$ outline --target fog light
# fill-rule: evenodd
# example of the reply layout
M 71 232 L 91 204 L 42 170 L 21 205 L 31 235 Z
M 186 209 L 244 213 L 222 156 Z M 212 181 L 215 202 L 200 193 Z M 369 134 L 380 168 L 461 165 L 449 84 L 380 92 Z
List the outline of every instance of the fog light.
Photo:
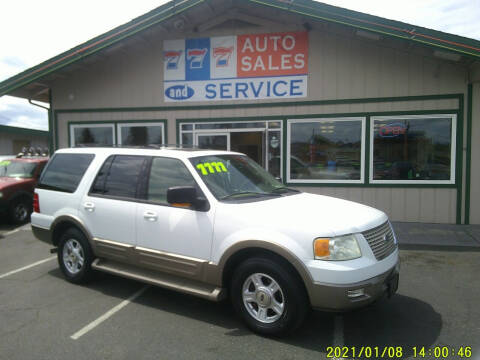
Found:
M 352 290 L 347 290 L 347 296 L 350 298 L 356 298 L 361 297 L 365 295 L 364 289 L 362 288 L 358 289 Z

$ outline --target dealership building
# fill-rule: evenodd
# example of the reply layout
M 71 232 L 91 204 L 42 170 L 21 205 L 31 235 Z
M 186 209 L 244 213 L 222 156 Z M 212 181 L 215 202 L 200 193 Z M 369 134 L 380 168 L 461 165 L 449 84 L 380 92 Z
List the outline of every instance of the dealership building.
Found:
M 243 152 L 289 186 L 309 192 L 334 196 L 367 204 L 382 209 L 395 221 L 439 223 L 480 224 L 480 118 L 480 41 L 462 37 L 307 0 L 175 0 L 0 83 L 0 95 L 9 95 L 49 103 L 50 144 L 55 149 L 77 146 L 100 145 L 140 146 L 145 145 L 178 144 Z

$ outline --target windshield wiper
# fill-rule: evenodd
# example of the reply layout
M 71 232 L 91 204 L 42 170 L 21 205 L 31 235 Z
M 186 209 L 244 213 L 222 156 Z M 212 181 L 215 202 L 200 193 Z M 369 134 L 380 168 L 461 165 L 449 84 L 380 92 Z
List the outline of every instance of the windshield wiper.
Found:
M 274 193 L 265 193 L 249 191 L 240 191 L 242 192 L 237 192 L 221 197 L 220 200 L 224 200 L 238 195 L 243 195 L 262 196 L 274 196 L 278 197 L 282 195 Z
M 288 187 L 284 186 L 282 187 L 277 187 L 270 192 L 276 194 L 274 193 L 281 191 L 289 192 L 293 192 L 297 193 L 301 191 Z

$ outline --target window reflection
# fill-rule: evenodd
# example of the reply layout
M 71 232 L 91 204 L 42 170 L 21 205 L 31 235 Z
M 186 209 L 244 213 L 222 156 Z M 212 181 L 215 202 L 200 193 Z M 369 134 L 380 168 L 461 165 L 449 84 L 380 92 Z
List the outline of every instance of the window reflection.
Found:
M 139 146 L 150 145 L 152 144 L 159 145 L 163 143 L 162 134 L 163 136 L 163 130 L 162 126 L 121 126 L 121 137 L 122 145 Z
M 112 127 L 108 126 L 104 127 L 80 127 L 74 127 L 74 146 L 85 145 L 104 145 L 109 146 L 113 145 L 113 131 Z
M 337 120 L 317 120 L 310 122 L 291 123 L 291 138 L 290 179 L 351 180 L 361 180 L 361 156 L 362 134 L 362 120 L 349 120 L 341 121 Z
M 373 180 L 451 180 L 451 152 L 452 118 L 421 118 L 407 119 L 395 118 L 391 119 L 374 120 Z

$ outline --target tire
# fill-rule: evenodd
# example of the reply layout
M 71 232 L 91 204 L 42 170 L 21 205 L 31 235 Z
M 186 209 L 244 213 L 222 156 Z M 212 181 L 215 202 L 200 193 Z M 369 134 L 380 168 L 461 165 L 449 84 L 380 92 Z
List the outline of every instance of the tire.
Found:
M 10 222 L 17 225 L 22 224 L 28 222 L 32 211 L 32 205 L 30 200 L 26 198 L 20 198 L 14 200 L 11 204 L 9 208 L 9 218 Z
M 84 283 L 90 280 L 93 272 L 91 265 L 93 259 L 93 253 L 87 239 L 81 231 L 76 228 L 68 228 L 61 236 L 59 240 L 58 253 L 57 252 L 59 266 L 66 279 L 70 282 L 77 284 Z
M 251 330 L 261 335 L 274 336 L 279 336 L 287 334 L 298 328 L 302 323 L 309 308 L 308 299 L 303 285 L 289 264 L 278 260 L 267 258 L 251 258 L 240 264 L 236 269 L 231 280 L 230 293 L 232 303 L 236 311 Z

